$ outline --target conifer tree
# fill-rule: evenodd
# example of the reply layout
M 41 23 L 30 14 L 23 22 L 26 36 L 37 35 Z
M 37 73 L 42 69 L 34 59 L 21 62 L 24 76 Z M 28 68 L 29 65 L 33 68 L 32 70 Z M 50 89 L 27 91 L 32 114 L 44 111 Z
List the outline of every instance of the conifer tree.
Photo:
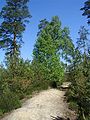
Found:
M 89 120 L 90 118 L 90 92 L 89 94 L 90 90 L 90 62 L 89 51 L 88 53 L 89 49 L 89 38 L 88 40 L 89 31 L 83 26 L 82 26 L 79 31 L 78 34 L 79 34 L 79 38 L 77 40 L 77 47 L 75 51 L 75 55 L 72 66 L 68 69 L 70 70 L 69 76 L 70 74 L 69 79 L 71 79 L 72 85 L 70 89 L 72 89 L 69 91 L 71 91 L 69 96 L 71 97 L 69 98 L 71 101 L 71 102 L 73 101 L 76 105 L 77 103 L 78 109 L 78 119 L 81 120 Z
M 0 13 L 0 16 L 2 20 L 2 22 L 0 26 L 0 44 L 1 48 L 5 48 L 6 50 L 6 54 L 5 52 L 6 56 L 8 62 L 9 60 L 9 66 L 11 66 L 13 70 L 11 71 L 14 71 L 17 63 L 18 61 L 18 57 L 20 54 L 20 49 L 22 42 L 22 34 L 25 30 L 26 24 L 26 22 L 29 22 L 29 19 L 31 16 L 29 12 L 29 10 L 27 4 L 30 1 L 28 0 L 6 0 L 6 4 L 2 9 Z

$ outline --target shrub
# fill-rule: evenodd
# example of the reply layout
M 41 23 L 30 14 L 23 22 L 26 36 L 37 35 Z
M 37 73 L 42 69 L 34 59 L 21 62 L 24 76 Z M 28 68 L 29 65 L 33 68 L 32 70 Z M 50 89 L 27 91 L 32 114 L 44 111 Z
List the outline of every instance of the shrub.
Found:
M 2 113 L 8 112 L 21 106 L 21 104 L 18 98 L 15 93 L 14 93 L 9 90 L 8 91 L 4 91 L 2 95 L 0 95 L 0 109 L 4 112 Z

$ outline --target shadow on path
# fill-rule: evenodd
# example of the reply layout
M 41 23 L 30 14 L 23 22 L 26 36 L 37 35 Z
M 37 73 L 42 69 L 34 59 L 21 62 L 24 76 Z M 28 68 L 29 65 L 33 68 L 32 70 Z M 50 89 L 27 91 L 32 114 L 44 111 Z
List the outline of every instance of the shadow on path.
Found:
M 57 116 L 57 117 L 51 116 L 52 120 L 70 120 L 68 117 L 67 119 Z

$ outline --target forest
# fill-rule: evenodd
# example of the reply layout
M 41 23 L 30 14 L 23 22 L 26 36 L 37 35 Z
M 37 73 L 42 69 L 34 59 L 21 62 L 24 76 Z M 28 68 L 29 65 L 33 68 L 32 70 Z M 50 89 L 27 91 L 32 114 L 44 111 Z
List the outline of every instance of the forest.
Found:
M 6 5 L 2 7 L 2 9 L 0 12 L 0 18 L 2 21 L 0 25 L 0 49 L 4 50 L 5 52 L 5 59 L 4 63 L 0 64 L 0 116 L 2 116 L 6 113 L 9 112 L 14 109 L 21 107 L 21 103 L 22 99 L 27 98 L 31 95 L 36 91 L 47 90 L 49 87 L 54 88 L 54 87 L 58 89 L 65 81 L 67 82 L 71 82 L 70 88 L 68 89 L 66 93 L 67 101 L 69 104 L 70 109 L 75 110 L 77 114 L 77 120 L 90 120 L 90 44 L 89 37 L 90 33 L 88 29 L 84 26 L 81 26 L 79 30 L 78 31 L 78 38 L 76 43 L 75 44 L 70 36 L 70 31 L 68 27 L 62 27 L 62 22 L 61 22 L 59 17 L 57 16 L 52 16 L 51 20 L 46 20 L 48 19 L 44 18 L 39 22 L 38 29 L 37 38 L 33 51 L 33 58 L 31 62 L 29 59 L 25 60 L 21 57 L 21 47 L 23 47 L 23 42 L 22 40 L 24 31 L 26 30 L 26 27 L 30 21 L 30 19 L 34 16 L 30 12 L 27 4 L 30 0 L 6 0 Z M 85 1 L 80 9 L 83 13 L 82 15 L 87 17 L 86 21 L 89 26 L 90 22 L 90 0 L 86 0 L 88 1 Z

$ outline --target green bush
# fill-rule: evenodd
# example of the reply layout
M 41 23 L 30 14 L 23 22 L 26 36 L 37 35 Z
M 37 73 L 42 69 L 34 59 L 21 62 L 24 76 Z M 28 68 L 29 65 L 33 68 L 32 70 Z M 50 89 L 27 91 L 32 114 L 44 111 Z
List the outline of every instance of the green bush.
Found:
M 49 84 L 47 80 L 41 80 L 43 81 L 39 80 L 33 80 L 31 86 L 29 88 L 30 90 L 28 91 L 33 91 L 31 92 L 36 91 L 44 90 L 48 89 Z
M 28 87 L 26 81 L 24 80 L 19 79 L 21 80 L 18 79 L 12 79 L 14 80 L 9 80 L 8 83 L 10 91 L 14 92 L 19 98 L 19 99 L 23 99 L 25 96 L 25 91 L 27 88 L 25 87 Z M 27 81 L 29 81 L 28 79 Z M 28 84 L 29 86 L 29 83 Z
M 74 107 L 72 106 L 76 107 L 75 102 L 78 106 L 78 116 L 79 120 L 88 120 L 88 116 L 90 120 L 90 60 L 89 62 L 88 60 L 86 65 L 85 60 L 82 64 L 81 62 L 80 65 L 79 65 L 72 70 L 70 74 L 72 77 L 69 77 L 74 79 L 71 79 L 72 84 L 70 88 L 67 93 L 68 98 L 68 102 L 70 102 L 70 107 Z
M 0 105 L 1 113 L 3 110 L 3 113 L 8 112 L 21 106 L 21 104 L 17 96 L 13 93 L 9 91 L 5 92 L 0 96 Z

